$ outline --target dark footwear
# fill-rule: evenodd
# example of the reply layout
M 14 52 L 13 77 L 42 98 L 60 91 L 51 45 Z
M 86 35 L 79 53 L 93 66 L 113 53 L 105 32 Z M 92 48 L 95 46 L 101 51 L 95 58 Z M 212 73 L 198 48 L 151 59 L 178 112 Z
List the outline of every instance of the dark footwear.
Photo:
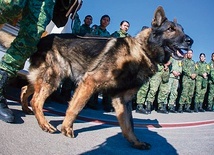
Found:
M 169 113 L 166 109 L 166 104 L 162 103 L 160 103 L 160 106 L 158 110 L 156 111 L 159 113 L 168 114 Z
M 184 112 L 190 113 L 194 112 L 188 108 L 189 109 L 185 109 Z
M 3 120 L 5 122 L 10 123 L 14 122 L 15 118 L 12 111 L 8 108 L 6 101 L 5 97 L 4 99 L 3 97 L 0 101 L 0 120 Z
M 209 106 L 206 110 L 206 111 L 211 112 L 213 112 L 213 109 L 210 107 Z
M 172 113 L 177 113 L 177 111 L 175 109 L 175 105 L 174 104 L 170 104 L 169 107 L 169 112 Z
M 178 113 L 183 113 L 183 104 L 180 104 L 179 106 Z
M 202 108 L 198 108 L 200 109 L 197 111 L 201 112 L 205 112 L 206 111 Z
M 152 102 L 148 101 L 146 101 L 146 110 L 148 114 L 151 114 L 152 108 Z
M 194 112 L 198 113 L 198 103 L 194 103 Z
M 205 111 L 202 107 L 202 103 L 199 103 L 199 105 L 198 109 L 199 107 L 198 111 L 201 112 L 205 112 Z
M 136 113 L 147 114 L 148 114 L 147 110 L 143 108 L 143 105 L 137 105 L 136 109 Z
M 186 104 L 184 110 L 184 112 L 190 113 L 194 112 L 190 109 L 190 105 L 188 104 Z

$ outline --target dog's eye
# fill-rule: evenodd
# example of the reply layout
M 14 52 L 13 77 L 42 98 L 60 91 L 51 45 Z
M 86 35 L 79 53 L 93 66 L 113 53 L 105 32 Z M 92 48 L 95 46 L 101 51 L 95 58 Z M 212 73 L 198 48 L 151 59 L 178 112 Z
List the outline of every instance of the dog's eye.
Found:
M 166 30 L 170 32 L 171 32 L 175 30 L 173 27 L 170 27 Z

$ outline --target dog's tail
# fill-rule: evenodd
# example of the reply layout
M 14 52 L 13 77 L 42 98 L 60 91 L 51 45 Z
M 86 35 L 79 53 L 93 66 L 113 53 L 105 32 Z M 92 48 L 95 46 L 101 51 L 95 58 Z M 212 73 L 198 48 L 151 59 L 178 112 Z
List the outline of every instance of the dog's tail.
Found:
M 2 30 L 0 30 L 0 43 L 4 48 L 8 49 L 15 38 L 15 36 L 9 33 Z

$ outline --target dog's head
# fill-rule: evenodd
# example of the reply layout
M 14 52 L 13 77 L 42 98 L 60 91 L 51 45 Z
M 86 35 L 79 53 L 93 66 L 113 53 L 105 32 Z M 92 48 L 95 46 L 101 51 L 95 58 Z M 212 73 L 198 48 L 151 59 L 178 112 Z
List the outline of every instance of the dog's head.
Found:
M 170 56 L 171 56 L 176 59 L 181 59 L 183 56 L 183 50 L 188 51 L 186 50 L 190 49 L 192 44 L 193 44 L 193 40 L 187 35 L 185 34 L 183 29 L 181 25 L 177 23 L 176 19 L 175 21 L 170 21 L 166 18 L 165 13 L 162 7 L 160 6 L 156 9 L 152 23 L 151 31 L 148 40 L 148 44 L 150 47 L 152 53 L 150 53 L 153 60 L 159 63 L 165 63 L 169 60 Z

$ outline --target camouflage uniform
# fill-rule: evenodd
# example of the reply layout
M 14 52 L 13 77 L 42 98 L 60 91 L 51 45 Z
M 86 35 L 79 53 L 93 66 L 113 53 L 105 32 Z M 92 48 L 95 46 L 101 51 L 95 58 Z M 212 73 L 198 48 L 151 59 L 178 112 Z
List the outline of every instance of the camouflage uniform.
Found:
M 4 23 L 13 21 L 15 19 L 21 14 L 22 18 L 20 21 L 20 29 L 18 35 L 11 45 L 9 49 L 8 49 L 0 62 L 0 119 L 6 122 L 14 122 L 14 116 L 12 111 L 7 107 L 6 100 L 3 95 L 3 90 L 6 83 L 9 77 L 15 76 L 18 71 L 24 67 L 25 62 L 37 49 L 37 45 L 46 27 L 52 19 L 54 6 L 55 2 L 54 0 L 15 0 L 17 1 L 11 0 L 0 0 L 0 24 L 4 24 Z
M 156 94 L 159 87 L 158 100 L 158 111 L 163 109 L 164 113 L 166 113 L 166 98 L 169 90 L 168 88 L 169 70 L 164 71 L 164 66 L 162 65 L 158 65 L 158 71 L 150 80 L 150 88 L 148 93 L 147 98 L 146 100 L 147 104 L 152 104 L 154 102 Z M 166 78 L 163 78 L 163 74 L 164 76 Z
M 55 2 L 54 0 L 15 0 L 17 1 L 9 0 L 0 0 L 0 24 L 2 24 L 8 22 L 10 18 L 11 19 L 16 18 L 22 11 L 22 18 L 20 22 L 20 28 L 18 36 L 16 38 L 11 45 L 11 46 L 3 57 L 1 62 L 0 63 L 0 67 L 1 69 L 6 71 L 12 75 L 16 75 L 17 71 L 18 71 L 24 67 L 25 62 L 37 49 L 37 44 L 40 39 L 42 34 L 45 30 L 46 26 L 48 25 L 52 18 L 53 10 Z
M 195 79 L 193 79 L 192 80 L 191 75 L 196 73 L 195 68 L 195 62 L 191 59 L 184 59 L 182 62 L 182 90 L 181 95 L 179 101 L 179 112 L 182 112 L 183 106 L 184 105 L 185 105 L 185 109 L 189 109 L 191 105 L 192 99 L 194 94 L 195 86 Z
M 146 104 L 146 109 L 144 109 L 145 107 L 145 103 L 149 88 L 149 81 L 146 82 L 146 83 L 142 85 L 137 93 L 136 99 L 137 98 L 136 102 L 137 102 L 136 112 L 139 113 L 148 114 L 149 109 L 148 108 Z
M 81 22 L 79 18 L 79 15 L 77 14 L 75 15 L 74 24 L 72 29 L 72 33 L 75 34 L 82 36 L 87 35 L 85 34 L 90 34 L 92 30 L 90 27 L 85 24 L 82 24 L 80 27 Z
M 200 111 L 204 111 L 202 107 L 203 101 L 204 103 L 205 94 L 207 90 L 208 80 L 208 78 L 204 78 L 203 75 L 205 73 L 209 74 L 210 70 L 209 66 L 206 62 L 202 62 L 201 61 L 197 62 L 195 66 L 196 68 L 197 77 L 196 78 L 196 82 L 195 99 L 195 110 L 196 112 L 199 108 Z
M 180 76 L 175 76 L 173 73 L 173 71 L 175 71 L 181 74 L 182 72 L 182 60 L 178 60 L 171 58 L 170 72 L 169 83 L 168 81 L 169 89 L 169 101 L 168 99 L 169 107 L 169 111 L 174 112 L 175 112 L 176 103 L 177 95 L 178 97 L 178 92 L 179 82 Z
M 208 105 L 207 110 L 210 111 L 214 111 L 214 61 L 212 61 L 209 63 L 210 69 L 209 80 L 209 84 L 208 99 Z
M 104 30 L 100 28 L 102 27 L 95 25 L 93 26 L 91 27 L 93 27 L 92 30 L 91 35 L 95 36 L 106 37 L 110 37 L 110 34 L 107 30 L 107 29 Z
M 125 33 L 121 30 L 117 31 L 115 31 L 115 32 L 111 34 L 111 36 L 117 38 L 131 36 L 127 33 Z

